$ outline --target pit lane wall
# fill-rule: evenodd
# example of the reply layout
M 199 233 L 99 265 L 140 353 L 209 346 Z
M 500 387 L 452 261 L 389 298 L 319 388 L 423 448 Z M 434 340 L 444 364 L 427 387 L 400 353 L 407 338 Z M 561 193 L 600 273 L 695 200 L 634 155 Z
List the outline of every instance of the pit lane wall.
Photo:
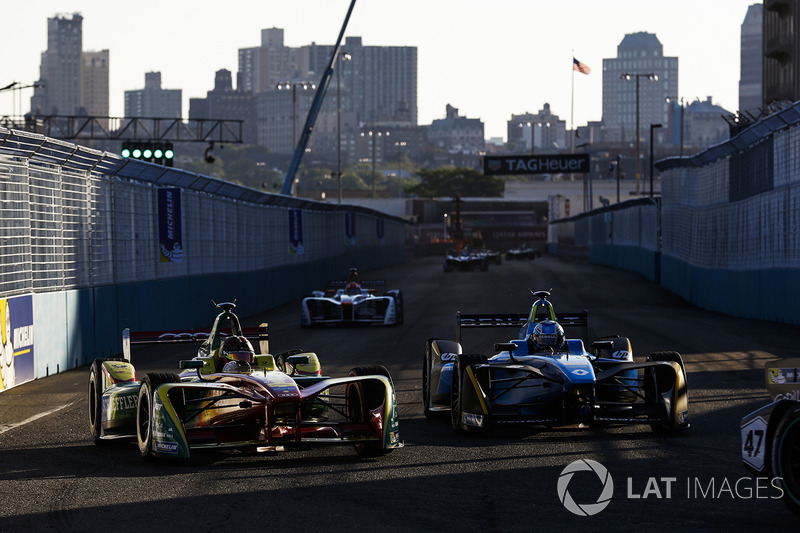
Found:
M 344 279 L 350 266 L 365 272 L 404 261 L 405 221 L 364 207 L 323 203 L 265 193 L 206 176 L 135 160 L 30 133 L 0 128 L 0 254 L 2 261 L 0 273 L 0 390 L 90 363 L 96 357 L 121 353 L 121 330 L 208 329 L 217 311 L 211 301 L 236 301 L 238 314 L 243 318 L 301 298 L 303 294 L 327 285 L 330 279 Z
M 656 163 L 662 184 L 662 198 L 631 200 L 574 217 L 555 220 L 550 224 L 548 250 L 560 256 L 620 268 L 640 273 L 699 307 L 734 316 L 800 325 L 800 307 L 796 304 L 800 289 L 800 106 L 799 102 L 751 125 L 729 140 L 692 156 L 666 159 Z

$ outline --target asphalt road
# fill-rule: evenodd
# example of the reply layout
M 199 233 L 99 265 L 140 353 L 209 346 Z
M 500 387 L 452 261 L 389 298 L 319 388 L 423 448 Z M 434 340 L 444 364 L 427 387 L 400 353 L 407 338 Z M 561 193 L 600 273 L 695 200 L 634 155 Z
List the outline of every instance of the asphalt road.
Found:
M 798 327 L 728 317 L 694 308 L 638 275 L 607 268 L 562 262 L 551 257 L 492 265 L 488 272 L 442 272 L 441 258 L 411 258 L 403 265 L 361 275 L 366 279 L 382 279 L 405 294 L 406 323 L 398 327 L 300 329 L 299 301 L 243 320 L 246 326 L 269 322 L 272 353 L 298 348 L 317 352 L 326 375 L 342 376 L 352 367 L 375 362 L 390 369 L 397 391 L 403 448 L 380 458 L 360 459 L 349 446 L 265 454 L 230 452 L 200 456 L 188 463 L 143 462 L 133 444 L 93 445 L 87 417 L 87 366 L 14 388 L 0 395 L 0 531 L 273 531 L 526 531 L 580 529 L 584 531 L 796 531 L 800 523 L 776 497 L 767 480 L 757 481 L 746 474 L 739 459 L 739 418 L 769 401 L 762 382 L 764 361 L 798 355 Z M 527 312 L 533 300 L 529 290 L 549 289 L 557 311 L 588 310 L 594 336 L 618 334 L 630 336 L 637 359 L 657 350 L 679 350 L 687 367 L 692 428 L 678 437 L 660 437 L 643 425 L 600 429 L 516 430 L 485 436 L 455 436 L 445 421 L 428 421 L 422 414 L 420 389 L 423 348 L 428 337 L 454 338 L 456 312 Z M 558 481 L 566 466 L 584 458 L 605 466 L 614 486 L 608 506 L 594 516 L 578 516 L 565 509 L 558 496 Z M 132 355 L 139 375 L 152 370 L 175 371 L 177 360 L 193 356 L 193 348 L 137 348 Z M 578 471 L 567 486 L 570 497 L 580 505 L 597 501 L 604 486 L 596 475 Z M 513 330 L 483 330 L 465 335 L 465 351 L 489 353 L 494 342 L 512 339 Z M 208 295 L 209 300 L 244 299 L 258 295 Z M 209 302 L 209 326 L 216 312 Z

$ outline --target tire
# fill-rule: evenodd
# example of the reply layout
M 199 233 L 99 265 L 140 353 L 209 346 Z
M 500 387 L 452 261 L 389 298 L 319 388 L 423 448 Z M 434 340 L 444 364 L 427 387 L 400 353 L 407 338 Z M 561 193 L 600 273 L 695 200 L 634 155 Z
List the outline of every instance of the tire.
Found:
M 147 373 L 141 381 L 138 396 L 136 421 L 138 446 L 140 454 L 144 459 L 151 459 L 154 457 L 153 452 L 153 436 L 152 425 L 153 399 L 155 389 L 160 385 L 166 383 L 175 383 L 180 382 L 180 378 L 176 374 L 162 373 Z
M 396 321 L 394 325 L 399 325 L 403 324 L 404 320 L 404 311 L 403 296 L 401 290 L 397 290 L 392 292 L 391 296 L 392 295 L 395 301 L 396 317 Z
M 778 479 L 783 492 L 782 500 L 792 513 L 800 518 L 800 403 L 796 403 L 796 405 L 787 410 L 781 418 L 777 426 L 771 444 L 771 466 L 773 479 Z
M 466 372 L 466 368 L 474 364 L 482 364 L 487 362 L 486 356 L 479 354 L 462 354 L 457 356 L 453 366 L 451 392 L 451 404 L 450 415 L 451 427 L 456 434 L 464 433 L 466 432 L 461 423 L 463 415 L 463 389 L 465 381 Z
M 681 356 L 678 352 L 672 351 L 664 351 L 660 352 L 653 352 L 648 355 L 647 361 L 662 361 L 675 362 L 679 364 L 684 380 L 688 388 L 688 382 L 683 361 Z M 655 423 L 650 426 L 655 433 L 667 435 L 675 435 L 684 431 L 686 427 L 673 427 L 664 423 Z M 646 378 L 645 389 L 645 397 L 654 394 L 655 385 L 652 383 L 648 383 Z
M 106 442 L 101 438 L 102 432 L 102 393 L 104 392 L 102 382 L 102 363 L 106 361 L 124 361 L 124 358 L 97 358 L 91 364 L 89 373 L 88 390 L 88 406 L 89 424 L 93 439 L 95 445 L 100 445 Z
M 366 422 L 368 412 L 384 403 L 385 393 L 382 383 L 370 380 L 348 386 L 346 394 L 347 398 L 347 408 L 348 418 L 354 422 Z M 384 449 L 381 444 L 371 442 L 367 443 L 357 443 L 353 446 L 360 457 L 375 457 L 393 452 L 392 448 Z M 392 380 L 388 369 L 382 365 L 369 365 L 354 368 L 349 371 L 348 376 L 382 375 Z

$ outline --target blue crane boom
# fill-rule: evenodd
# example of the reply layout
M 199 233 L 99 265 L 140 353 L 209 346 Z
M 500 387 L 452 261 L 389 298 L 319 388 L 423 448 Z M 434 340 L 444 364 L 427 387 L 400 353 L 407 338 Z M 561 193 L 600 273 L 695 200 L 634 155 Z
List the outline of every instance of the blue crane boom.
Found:
M 332 77 L 334 65 L 337 59 L 342 39 L 356 0 L 351 0 L 351 2 L 333 50 L 331 54 L 327 68 L 323 74 L 307 116 L 305 123 L 297 143 L 293 157 L 288 170 L 281 192 L 282 195 L 290 195 L 294 179 L 309 141 L 315 122 Z

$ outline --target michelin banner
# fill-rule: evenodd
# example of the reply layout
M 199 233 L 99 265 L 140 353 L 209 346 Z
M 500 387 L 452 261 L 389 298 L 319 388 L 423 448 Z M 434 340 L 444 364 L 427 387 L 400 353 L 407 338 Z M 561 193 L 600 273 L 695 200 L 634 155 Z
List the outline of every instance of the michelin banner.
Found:
M 290 254 L 303 255 L 304 251 L 303 234 L 303 225 L 302 210 L 298 209 L 293 209 L 288 211 L 289 219 L 289 238 Z
M 34 364 L 34 339 L 32 295 L 4 299 L 0 299 L 0 340 L 2 344 L 0 348 L 0 391 L 4 390 L 31 380 L 35 379 Z
M 355 218 L 355 214 L 351 212 L 347 212 L 344 214 L 345 218 L 345 245 L 356 245 L 356 235 Z
M 182 241 L 181 198 L 181 188 L 160 188 L 157 195 L 160 262 L 165 263 L 178 263 L 183 262 L 184 256 Z

